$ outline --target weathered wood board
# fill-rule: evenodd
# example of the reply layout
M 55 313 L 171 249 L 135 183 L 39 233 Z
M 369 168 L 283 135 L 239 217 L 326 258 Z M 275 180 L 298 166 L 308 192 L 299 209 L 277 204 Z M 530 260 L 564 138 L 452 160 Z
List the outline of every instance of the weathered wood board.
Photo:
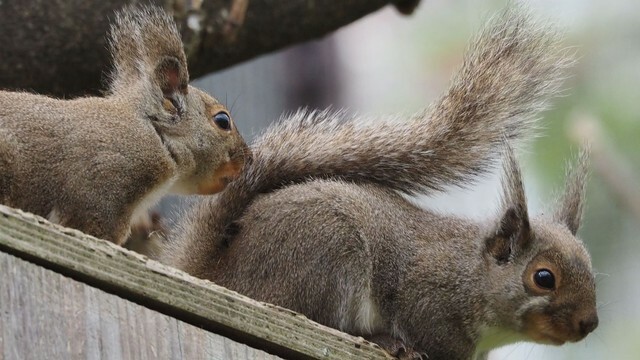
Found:
M 244 360 L 255 359 L 268 360 L 279 359 L 274 356 L 201 329 L 87 285 L 5 253 L 0 253 L 0 354 L 0 358 L 5 360 L 52 359 L 232 359 Z
M 15 351 L 54 345 L 61 356 L 51 348 L 46 358 L 63 358 L 84 351 L 80 358 L 185 358 L 255 359 L 268 358 L 266 354 L 237 344 L 243 344 L 284 358 L 337 359 L 390 359 L 389 355 L 371 343 L 312 322 L 301 315 L 279 307 L 258 302 L 207 281 L 198 279 L 115 245 L 66 228 L 51 224 L 42 218 L 0 205 L 0 312 L 0 348 L 7 359 L 14 358 Z M 57 321 L 65 316 L 68 321 Z

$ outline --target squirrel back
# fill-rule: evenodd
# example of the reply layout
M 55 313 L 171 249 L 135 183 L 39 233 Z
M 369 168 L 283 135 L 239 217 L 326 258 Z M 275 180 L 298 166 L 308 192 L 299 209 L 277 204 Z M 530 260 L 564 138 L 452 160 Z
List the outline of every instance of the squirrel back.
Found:
M 386 119 L 372 123 L 346 117 L 343 112 L 300 112 L 274 126 L 252 146 L 254 157 L 243 174 L 215 199 L 203 202 L 187 215 L 164 256 L 164 261 L 196 276 L 205 278 L 254 298 L 293 309 L 320 323 L 375 341 L 395 356 L 427 355 L 429 359 L 468 359 L 484 356 L 493 348 L 520 340 L 556 345 L 581 340 L 598 326 L 594 277 L 588 253 L 576 235 L 580 224 L 586 180 L 587 156 L 583 154 L 568 179 L 566 189 L 553 216 L 529 217 L 521 174 L 510 144 L 530 138 L 539 112 L 558 90 L 563 70 L 573 61 L 560 48 L 552 27 L 535 23 L 524 10 L 511 7 L 495 20 L 474 39 L 464 62 L 445 95 L 429 109 L 409 119 Z M 502 204 L 499 214 L 481 223 L 420 209 L 398 193 L 430 192 L 451 185 L 465 186 L 489 170 L 502 154 L 504 171 Z
M 106 96 L 62 100 L 29 93 L 0 91 L 0 167 L 0 202 L 46 217 L 50 220 L 120 244 L 126 239 L 131 222 L 167 192 L 211 194 L 221 191 L 230 179 L 237 176 L 249 152 L 224 105 L 205 93 L 188 85 L 189 78 L 186 60 L 179 33 L 172 19 L 157 7 L 128 7 L 117 14 L 110 33 L 110 44 L 114 67 Z
M 439 100 L 423 111 L 407 119 L 396 116 L 378 119 L 351 117 L 342 111 L 299 111 L 270 127 L 252 146 L 253 158 L 239 177 L 215 199 L 204 201 L 184 222 L 180 247 L 185 253 L 182 259 L 174 254 L 171 261 L 176 265 L 182 263 L 197 273 L 195 268 L 207 265 L 194 263 L 188 254 L 205 252 L 213 256 L 216 251 L 227 246 L 237 230 L 237 221 L 258 195 L 311 179 L 340 179 L 349 182 L 375 184 L 404 193 L 434 192 L 451 185 L 466 186 L 493 169 L 505 140 L 515 142 L 531 138 L 536 127 L 538 114 L 548 106 L 549 99 L 558 93 L 564 77 L 564 70 L 573 63 L 572 57 L 560 48 L 560 38 L 553 28 L 532 22 L 528 11 L 512 6 L 492 21 L 471 41 L 462 65 L 453 77 L 450 87 Z

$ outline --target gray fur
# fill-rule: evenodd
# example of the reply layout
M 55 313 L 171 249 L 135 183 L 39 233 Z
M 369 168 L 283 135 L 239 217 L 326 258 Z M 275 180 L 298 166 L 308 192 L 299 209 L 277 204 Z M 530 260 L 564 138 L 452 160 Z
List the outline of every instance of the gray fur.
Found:
M 557 38 L 549 27 L 534 23 L 522 9 L 509 8 L 475 39 L 462 67 L 446 94 L 429 110 L 405 121 L 370 122 L 346 117 L 343 113 L 301 112 L 281 121 L 253 145 L 254 159 L 243 174 L 215 199 L 201 204 L 189 214 L 164 255 L 165 262 L 259 300 L 274 303 L 302 313 L 320 323 L 377 341 L 394 355 L 410 358 L 425 353 L 429 359 L 467 359 L 483 356 L 493 348 L 520 340 L 554 344 L 581 340 L 597 326 L 594 280 L 588 253 L 564 221 L 540 217 L 529 218 L 523 183 L 510 143 L 529 138 L 539 111 L 546 106 L 547 98 L 557 92 L 563 70 L 571 61 L 558 49 Z M 489 170 L 501 153 L 505 152 L 502 208 L 497 216 L 478 222 L 420 209 L 399 194 L 438 190 L 448 185 L 465 185 Z M 549 289 L 535 281 L 540 272 L 550 271 L 558 281 Z M 569 201 L 582 204 L 583 193 L 570 190 Z
M 533 21 L 526 9 L 511 7 L 496 17 L 472 40 L 461 68 L 455 75 L 449 88 L 438 102 L 407 120 L 396 117 L 375 120 L 348 116 L 342 111 L 301 111 L 282 119 L 252 145 L 253 160 L 237 180 L 216 198 L 203 202 L 178 232 L 184 235 L 180 246 L 182 255 L 174 255 L 172 262 L 186 261 L 192 268 L 200 266 L 191 260 L 190 252 L 206 253 L 211 257 L 231 240 L 237 220 L 258 194 L 275 190 L 283 186 L 315 178 L 329 179 L 335 178 L 358 183 L 372 183 L 405 193 L 430 192 L 452 185 L 465 186 L 492 169 L 505 141 L 528 140 L 538 125 L 536 120 L 540 111 L 548 106 L 549 98 L 558 92 L 566 69 L 574 60 L 560 46 L 560 38 L 552 25 Z
M 172 19 L 160 9 L 151 7 L 130 7 L 117 15 L 111 31 L 110 41 L 114 62 L 109 93 L 106 97 L 91 97 L 63 100 L 27 93 L 0 91 L 0 202 L 47 217 L 53 221 L 117 243 L 125 241 L 134 215 L 139 215 L 167 192 L 210 193 L 221 190 L 227 180 L 238 173 L 249 151 L 235 128 L 224 130 L 216 127 L 212 121 L 213 113 L 226 110 L 218 101 L 199 90 L 188 86 L 188 74 L 182 44 Z

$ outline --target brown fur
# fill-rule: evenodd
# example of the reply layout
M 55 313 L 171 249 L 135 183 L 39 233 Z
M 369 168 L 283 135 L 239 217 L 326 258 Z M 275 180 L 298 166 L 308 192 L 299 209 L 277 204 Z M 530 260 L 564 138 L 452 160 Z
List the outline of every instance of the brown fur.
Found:
M 529 218 L 521 174 L 510 143 L 529 137 L 537 115 L 557 89 L 563 68 L 571 61 L 558 49 L 555 36 L 547 26 L 532 22 L 527 13 L 512 7 L 476 38 L 448 93 L 429 110 L 408 120 L 368 123 L 325 112 L 299 113 L 282 121 L 253 145 L 254 158 L 241 177 L 213 200 L 205 202 L 188 215 L 163 258 L 167 263 L 257 299 L 293 309 L 320 323 L 379 342 L 394 354 L 410 358 L 423 352 L 430 359 L 467 359 L 485 356 L 490 349 L 519 340 L 555 344 L 582 339 L 597 326 L 594 279 L 589 254 L 575 234 L 579 226 L 585 179 L 586 155 L 571 177 L 556 216 Z M 420 209 L 398 193 L 438 190 L 448 185 L 465 185 L 489 170 L 501 153 L 505 154 L 501 213 L 479 222 Z M 556 278 L 552 289 L 536 283 L 536 274 L 548 271 Z
M 110 43 L 115 63 L 108 95 L 103 98 L 88 97 L 71 100 L 61 100 L 28 93 L 0 92 L 0 202 L 47 217 L 51 220 L 117 243 L 125 241 L 134 212 L 141 214 L 167 191 L 186 193 L 212 193 L 221 190 L 229 179 L 237 175 L 248 153 L 246 146 L 234 125 L 229 131 L 217 127 L 212 120 L 213 111 L 227 111 L 218 101 L 201 91 L 189 86 L 186 60 L 179 35 L 174 23 L 162 10 L 150 7 L 126 8 L 118 14 L 111 30 Z

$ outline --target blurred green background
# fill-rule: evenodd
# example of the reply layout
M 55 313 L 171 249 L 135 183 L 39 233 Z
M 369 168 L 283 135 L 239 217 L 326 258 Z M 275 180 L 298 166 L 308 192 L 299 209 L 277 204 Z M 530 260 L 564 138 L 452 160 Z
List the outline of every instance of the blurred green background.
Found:
M 600 327 L 582 342 L 559 347 L 519 344 L 493 352 L 491 359 L 640 359 L 640 241 L 637 236 L 640 226 L 640 145 L 637 139 L 640 134 L 640 0 L 572 0 L 558 1 L 544 0 L 530 3 L 541 18 L 551 18 L 566 30 L 566 46 L 575 49 L 579 59 L 566 82 L 566 94 L 555 100 L 553 109 L 544 114 L 542 135 L 521 152 L 531 213 L 548 211 L 563 183 L 565 162 L 579 149 L 580 138 L 589 138 L 593 149 L 593 172 L 588 191 L 587 210 L 580 235 L 591 252 L 596 270 L 600 321 Z M 401 16 L 392 7 L 373 14 L 320 41 L 280 52 L 197 81 L 218 97 L 227 100 L 244 135 L 249 139 L 284 111 L 290 111 L 300 106 L 319 107 L 345 107 L 354 112 L 375 115 L 398 113 L 410 114 L 426 106 L 446 88 L 449 77 L 459 64 L 468 39 L 488 17 L 505 5 L 506 1 L 470 1 L 423 0 L 417 12 L 409 18 Z M 499 186 L 495 174 L 468 191 L 456 191 L 421 199 L 426 206 L 463 215 L 480 218 L 496 209 Z

